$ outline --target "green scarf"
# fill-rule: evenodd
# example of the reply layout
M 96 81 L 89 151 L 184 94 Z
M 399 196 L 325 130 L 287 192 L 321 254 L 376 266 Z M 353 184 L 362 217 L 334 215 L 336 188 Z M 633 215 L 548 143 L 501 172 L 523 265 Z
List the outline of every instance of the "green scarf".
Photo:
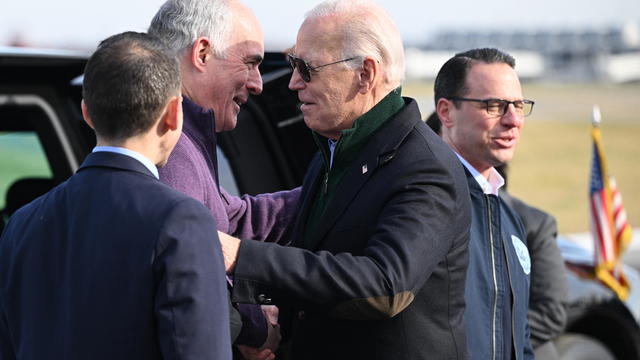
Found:
M 392 91 L 369 111 L 355 120 L 352 128 L 343 130 L 334 150 L 333 163 L 329 171 L 330 154 L 328 139 L 314 132 L 314 139 L 323 156 L 325 164 L 325 172 L 308 217 L 306 225 L 303 233 L 305 248 L 309 248 L 312 235 L 320 220 L 324 214 L 325 210 L 341 180 L 353 161 L 357 157 L 368 141 L 381 126 L 387 120 L 397 113 L 405 104 L 401 94 L 401 86 Z

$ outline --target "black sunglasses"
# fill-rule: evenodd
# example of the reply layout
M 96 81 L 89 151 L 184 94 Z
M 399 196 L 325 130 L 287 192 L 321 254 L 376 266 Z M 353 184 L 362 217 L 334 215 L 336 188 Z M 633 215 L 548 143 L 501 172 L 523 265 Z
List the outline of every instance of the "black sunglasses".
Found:
M 307 82 L 311 82 L 311 72 L 323 67 L 344 62 L 350 61 L 359 58 L 357 57 L 353 57 L 329 63 L 321 65 L 315 67 L 311 67 L 306 61 L 292 54 L 287 54 L 288 60 L 293 70 L 297 69 L 303 81 Z

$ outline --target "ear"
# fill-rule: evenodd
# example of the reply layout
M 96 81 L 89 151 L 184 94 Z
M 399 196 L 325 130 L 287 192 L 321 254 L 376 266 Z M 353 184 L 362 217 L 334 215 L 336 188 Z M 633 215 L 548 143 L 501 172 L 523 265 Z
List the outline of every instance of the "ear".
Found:
M 359 89 L 359 93 L 365 94 L 372 90 L 379 76 L 379 65 L 378 61 L 370 57 L 366 57 L 363 61 L 363 65 L 358 71 L 359 78 L 358 81 Z
M 81 104 L 81 110 L 84 121 L 95 131 L 91 118 L 90 118 L 88 110 L 84 101 L 84 99 L 82 99 Z
M 453 126 L 453 120 L 451 117 L 451 112 L 455 104 L 450 100 L 444 98 L 440 98 L 437 102 L 435 109 L 443 127 L 449 128 Z
M 181 131 L 182 127 L 183 116 L 182 109 L 182 96 L 173 96 L 168 102 L 161 116 L 158 127 L 158 130 L 161 136 L 162 135 L 170 131 Z
M 191 48 L 189 55 L 189 59 L 192 65 L 200 72 L 204 72 L 209 61 L 213 55 L 212 50 L 211 43 L 207 37 L 199 37 L 194 43 Z

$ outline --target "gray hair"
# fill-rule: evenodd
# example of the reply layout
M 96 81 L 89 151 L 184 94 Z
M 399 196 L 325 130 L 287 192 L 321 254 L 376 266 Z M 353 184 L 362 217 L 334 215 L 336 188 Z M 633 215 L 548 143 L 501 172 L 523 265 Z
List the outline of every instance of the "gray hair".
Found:
M 160 8 L 152 20 L 149 28 L 148 33 L 162 39 L 176 55 L 193 45 L 197 38 L 204 36 L 210 40 L 215 56 L 224 58 L 228 40 L 232 31 L 233 21 L 233 12 L 230 6 L 230 0 L 167 0 Z
M 372 1 L 368 0 L 327 0 L 318 5 L 306 14 L 305 19 L 336 15 L 342 16 L 343 21 L 341 25 L 344 32 L 344 40 L 342 54 L 344 58 L 370 56 L 382 64 L 384 80 L 388 84 L 394 87 L 400 86 L 404 79 L 405 67 L 403 43 L 399 32 L 393 21 L 384 9 Z M 353 67 L 360 65 L 346 62 L 346 66 Z

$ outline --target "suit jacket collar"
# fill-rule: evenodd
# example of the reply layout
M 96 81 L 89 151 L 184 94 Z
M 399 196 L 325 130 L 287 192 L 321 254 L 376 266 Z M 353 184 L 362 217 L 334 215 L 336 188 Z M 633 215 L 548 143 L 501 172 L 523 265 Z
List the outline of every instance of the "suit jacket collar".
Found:
M 405 106 L 391 118 L 371 137 L 367 143 L 356 156 L 345 172 L 344 176 L 327 206 L 323 217 L 318 223 L 309 243 L 309 249 L 316 249 L 326 234 L 334 225 L 370 177 L 382 166 L 393 160 L 395 153 L 411 130 L 421 121 L 421 116 L 415 100 L 405 97 Z M 303 236 L 303 227 L 306 223 L 310 207 L 320 187 L 319 183 L 323 175 L 321 162 L 310 169 L 310 183 L 304 186 L 312 186 L 303 200 L 303 212 L 300 219 L 295 244 L 300 245 L 297 241 L 301 241 Z
M 135 159 L 126 155 L 110 152 L 94 152 L 96 153 L 91 153 L 87 156 L 78 170 L 79 172 L 89 168 L 96 167 L 111 168 L 115 169 L 133 171 L 150 177 L 155 180 L 157 180 L 153 174 L 142 163 Z
M 370 110 L 356 119 L 355 119 L 352 127 L 341 131 L 340 139 L 338 140 L 334 151 L 332 171 L 336 171 L 340 172 L 348 166 L 370 139 L 374 133 L 378 131 L 382 126 L 386 122 L 405 106 L 405 102 L 401 96 L 401 88 L 399 87 L 388 94 Z M 327 138 L 313 132 L 314 139 L 326 158 L 327 166 L 330 162 L 330 153 Z

